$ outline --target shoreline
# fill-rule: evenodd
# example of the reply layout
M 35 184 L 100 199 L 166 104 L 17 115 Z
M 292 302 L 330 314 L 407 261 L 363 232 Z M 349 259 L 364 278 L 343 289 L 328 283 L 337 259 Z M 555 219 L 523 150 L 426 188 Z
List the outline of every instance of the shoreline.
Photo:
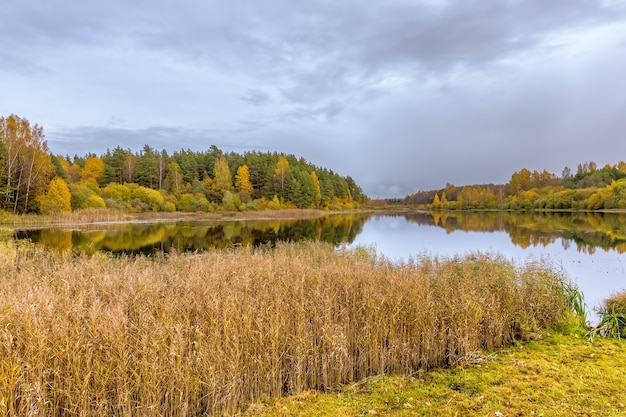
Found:
M 0 228 L 11 229 L 26 229 L 36 227 L 53 227 L 118 224 L 140 224 L 173 223 L 187 221 L 209 222 L 218 221 L 274 220 L 294 220 L 319 218 L 331 215 L 351 213 L 365 213 L 374 211 L 365 209 L 332 211 L 315 209 L 286 209 L 282 210 L 266 210 L 238 212 L 234 211 L 228 211 L 208 213 L 200 212 L 154 212 L 132 213 L 118 212 L 107 210 L 89 211 L 83 212 L 79 211 L 55 216 L 27 215 L 10 216 L 5 219 L 0 219 Z

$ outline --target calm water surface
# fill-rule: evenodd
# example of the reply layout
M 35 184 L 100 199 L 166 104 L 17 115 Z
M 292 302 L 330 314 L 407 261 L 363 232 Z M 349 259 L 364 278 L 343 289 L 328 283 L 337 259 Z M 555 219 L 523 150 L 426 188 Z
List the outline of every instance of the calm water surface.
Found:
M 519 263 L 531 260 L 544 260 L 565 271 L 566 275 L 578 285 L 591 309 L 613 292 L 626 288 L 626 214 L 576 213 L 550 213 L 520 214 L 484 212 L 478 213 L 343 214 L 305 220 L 262 220 L 160 223 L 154 224 L 110 224 L 92 225 L 71 229 L 57 228 L 18 231 L 15 237 L 30 239 L 37 243 L 61 249 L 70 249 L 82 252 L 108 251 L 116 253 L 140 253 L 196 251 L 217 247 L 223 248 L 244 245 L 271 244 L 279 240 L 297 241 L 306 239 L 321 240 L 338 245 L 374 247 L 380 255 L 398 262 L 425 255 L 446 257 L 478 251 L 502 254 L 507 258 Z
M 549 228 L 534 216 L 528 215 L 522 218 L 509 215 L 504 219 L 515 223 L 476 222 L 473 226 L 457 223 L 454 227 L 416 222 L 408 216 L 372 216 L 351 245 L 373 245 L 379 253 L 398 262 L 423 255 L 448 257 L 477 251 L 501 254 L 519 264 L 530 261 L 546 261 L 559 268 L 582 290 L 590 311 L 612 292 L 626 288 L 626 218 L 609 214 L 607 219 L 599 217 L 584 218 L 599 229 L 589 228 L 589 222 L 581 222 L 580 218 L 559 219 L 561 224 L 552 223 L 553 228 Z M 595 314 L 590 314 L 590 320 L 596 320 Z

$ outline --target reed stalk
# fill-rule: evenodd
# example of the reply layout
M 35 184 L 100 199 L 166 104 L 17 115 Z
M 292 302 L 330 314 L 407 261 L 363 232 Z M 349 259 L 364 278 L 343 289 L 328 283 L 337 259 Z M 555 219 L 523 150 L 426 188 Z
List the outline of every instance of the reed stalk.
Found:
M 311 389 L 326 390 L 370 376 L 395 372 L 409 373 L 455 363 L 484 348 L 494 349 L 541 327 L 556 324 L 566 316 L 568 307 L 563 277 L 549 268 L 534 264 L 519 267 L 498 256 L 479 254 L 444 259 L 422 258 L 402 264 L 391 263 L 366 250 L 338 250 L 324 243 L 280 244 L 275 248 L 213 250 L 202 253 L 138 257 L 60 253 L 29 245 L 8 243 L 0 251 L 0 416 L 196 416 L 234 413 L 249 402 Z

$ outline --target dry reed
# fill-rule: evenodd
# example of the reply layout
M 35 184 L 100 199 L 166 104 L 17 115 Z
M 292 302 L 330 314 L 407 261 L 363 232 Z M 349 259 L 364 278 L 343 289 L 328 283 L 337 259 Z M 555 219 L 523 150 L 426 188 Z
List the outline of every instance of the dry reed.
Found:
M 18 226 L 23 227 L 47 225 L 68 224 L 76 225 L 75 224 L 107 222 L 118 222 L 131 220 L 133 216 L 123 211 L 115 209 L 105 209 L 89 208 L 71 212 L 48 215 L 29 214 L 21 215 L 4 212 L 0 212 L 0 224 L 11 226 Z
M 323 243 L 300 244 L 281 244 L 274 248 L 223 250 L 191 255 L 165 255 L 152 258 L 79 255 L 49 251 L 33 246 L 6 244 L 0 253 L 0 416 L 195 416 L 233 413 L 249 402 L 312 388 L 322 390 L 373 375 L 398 371 L 407 373 L 457 362 L 480 349 L 498 347 L 536 328 L 559 322 L 568 308 L 561 276 L 535 263 L 520 268 L 499 257 L 477 254 L 448 259 L 424 258 L 397 266 L 364 250 L 337 250 Z

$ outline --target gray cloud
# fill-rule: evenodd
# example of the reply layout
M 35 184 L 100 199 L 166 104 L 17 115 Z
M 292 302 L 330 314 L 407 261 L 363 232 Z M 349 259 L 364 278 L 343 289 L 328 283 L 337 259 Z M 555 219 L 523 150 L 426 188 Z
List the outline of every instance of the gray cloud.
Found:
M 504 182 L 519 168 L 560 170 L 591 159 L 599 163 L 615 163 L 624 150 L 626 92 L 622 78 L 626 68 L 626 6 L 624 1 L 468 0 L 362 2 L 319 0 L 300 2 L 268 0 L 223 2 L 192 0 L 180 3 L 116 0 L 106 3 L 25 0 L 4 5 L 0 36 L 11 47 L 0 54 L 0 74 L 5 82 L 0 114 L 16 113 L 44 126 L 53 153 L 101 152 L 118 145 L 139 150 L 144 144 L 174 150 L 182 148 L 205 149 L 213 144 L 228 149 L 253 149 L 291 152 L 354 178 L 373 196 L 402 195 L 451 183 Z
M 245 95 L 240 98 L 245 102 L 257 106 L 263 105 L 268 103 L 271 101 L 271 97 L 265 92 L 259 89 L 250 88 L 246 91 Z

